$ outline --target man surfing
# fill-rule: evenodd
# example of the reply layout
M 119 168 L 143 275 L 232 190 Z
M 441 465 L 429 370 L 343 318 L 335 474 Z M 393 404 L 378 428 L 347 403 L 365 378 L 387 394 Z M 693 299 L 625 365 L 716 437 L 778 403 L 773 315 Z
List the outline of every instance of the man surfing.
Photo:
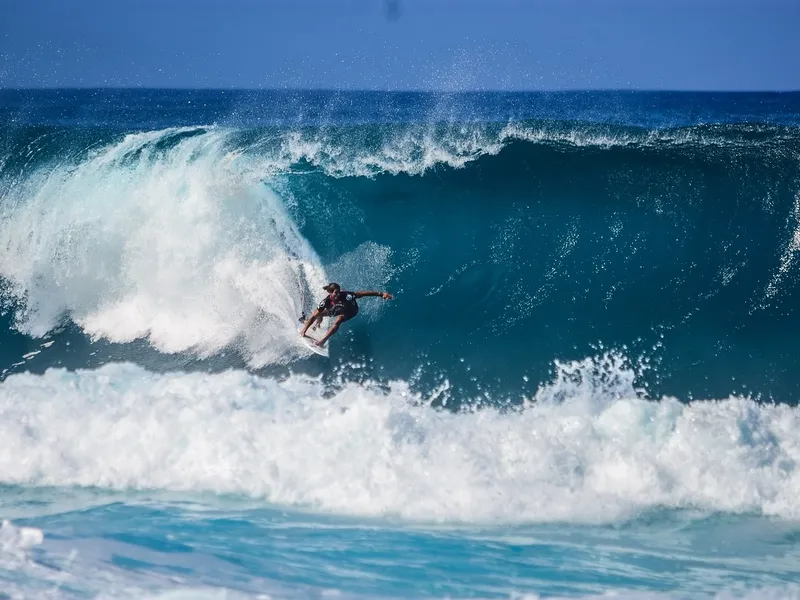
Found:
M 352 292 L 348 291 L 342 291 L 338 283 L 330 283 L 322 288 L 328 293 L 305 323 L 300 335 L 304 338 L 309 328 L 317 329 L 322 321 L 323 317 L 332 317 L 336 319 L 324 336 L 318 341 L 313 341 L 317 346 L 322 347 L 328 339 L 339 329 L 340 325 L 356 316 L 359 309 L 356 300 L 363 297 L 377 296 L 387 300 L 394 298 L 389 292 L 365 291 Z

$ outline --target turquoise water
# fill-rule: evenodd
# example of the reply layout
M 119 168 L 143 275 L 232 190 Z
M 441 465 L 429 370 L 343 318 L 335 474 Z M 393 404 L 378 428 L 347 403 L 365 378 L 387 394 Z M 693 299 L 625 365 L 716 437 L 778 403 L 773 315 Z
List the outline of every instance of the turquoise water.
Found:
M 417 94 L 75 90 L 0 92 L 0 270 L 3 304 L 0 372 L 0 598 L 428 598 L 615 597 L 630 598 L 798 598 L 800 531 L 800 384 L 796 346 L 800 215 L 800 96 L 793 94 L 567 93 L 559 94 Z M 313 355 L 297 340 L 298 317 L 316 304 L 331 279 L 350 289 L 389 289 L 395 300 L 363 299 L 359 316 L 332 339 L 329 359 Z
M 119 498 L 107 497 L 62 499 L 66 504 L 93 501 L 100 506 L 78 511 L 59 510 L 58 514 L 38 519 L 49 534 L 28 563 L 3 569 L 3 583 L 20 590 L 46 593 L 56 585 L 63 595 L 136 597 L 160 588 L 183 588 L 190 597 L 219 597 L 219 582 L 226 582 L 239 593 L 227 592 L 225 597 L 256 596 L 299 598 L 318 597 L 466 597 L 499 598 L 518 597 L 535 589 L 543 596 L 590 596 L 605 593 L 611 588 L 628 590 L 621 597 L 707 597 L 728 586 L 734 598 L 750 592 L 751 597 L 796 597 L 798 572 L 797 529 L 782 523 L 744 517 L 710 517 L 698 519 L 693 514 L 655 514 L 623 526 L 528 525 L 504 526 L 429 526 L 383 520 L 371 521 L 259 507 L 255 504 L 205 497 L 170 500 L 129 495 Z

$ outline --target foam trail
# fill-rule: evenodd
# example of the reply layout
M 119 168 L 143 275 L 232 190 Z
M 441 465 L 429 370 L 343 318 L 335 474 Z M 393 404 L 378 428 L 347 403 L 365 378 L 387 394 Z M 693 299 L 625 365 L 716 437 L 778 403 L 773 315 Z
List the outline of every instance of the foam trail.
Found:
M 230 159 L 225 131 L 190 128 L 131 134 L 89 156 L 78 164 L 60 164 L 42 169 L 5 188 L 0 235 L 0 274 L 10 283 L 14 295 L 26 305 L 17 315 L 18 328 L 32 336 L 43 336 L 68 317 L 92 336 L 122 343 L 144 337 L 162 352 L 194 351 L 203 357 L 235 345 L 254 366 L 286 360 L 306 350 L 296 340 L 296 320 L 302 310 L 300 289 L 318 288 L 326 277 L 314 251 L 300 233 L 277 196 L 264 184 L 256 164 Z
M 280 504 L 302 506 L 343 514 L 402 517 L 409 520 L 477 522 L 616 522 L 657 507 L 686 508 L 737 513 L 753 512 L 793 519 L 800 517 L 800 409 L 782 405 L 760 405 L 746 398 L 684 404 L 674 399 L 646 400 L 630 385 L 633 378 L 617 358 L 562 364 L 555 382 L 542 387 L 533 402 L 520 412 L 488 409 L 454 413 L 433 410 L 403 382 L 394 382 L 387 391 L 349 383 L 327 399 L 320 381 L 295 375 L 281 382 L 242 373 L 155 375 L 133 365 L 113 364 L 94 371 L 49 370 L 45 375 L 15 374 L 0 385 L 0 436 L 5 442 L 0 458 L 1 482 L 12 484 L 204 491 L 250 495 Z

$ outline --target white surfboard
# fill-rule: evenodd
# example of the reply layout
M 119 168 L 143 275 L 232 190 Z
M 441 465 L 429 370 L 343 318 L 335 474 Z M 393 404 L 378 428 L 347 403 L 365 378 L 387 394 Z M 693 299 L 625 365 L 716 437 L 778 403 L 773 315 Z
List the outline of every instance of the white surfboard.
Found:
M 321 326 L 315 330 L 311 328 L 308 329 L 305 337 L 301 337 L 301 340 L 308 349 L 317 354 L 323 356 L 328 356 L 328 350 L 327 345 L 322 347 L 316 345 L 315 342 L 320 340 L 325 334 L 328 329 Z M 300 331 L 302 331 L 301 327 Z

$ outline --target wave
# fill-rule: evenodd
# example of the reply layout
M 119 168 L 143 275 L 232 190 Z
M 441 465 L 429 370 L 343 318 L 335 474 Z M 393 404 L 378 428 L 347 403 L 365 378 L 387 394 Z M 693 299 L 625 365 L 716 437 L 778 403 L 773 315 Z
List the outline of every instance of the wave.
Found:
M 215 358 L 231 351 L 252 368 L 291 364 L 310 355 L 296 338 L 297 318 L 313 306 L 323 282 L 332 279 L 368 289 L 389 287 L 398 294 L 390 308 L 365 300 L 362 315 L 348 330 L 347 350 L 333 356 L 332 367 L 364 362 L 370 378 L 408 379 L 421 368 L 432 385 L 444 376 L 470 389 L 465 396 L 531 393 L 530 385 L 508 382 L 542 381 L 554 357 L 577 359 L 599 343 L 639 356 L 660 354 L 661 370 L 655 384 L 681 375 L 674 393 L 713 398 L 726 393 L 752 393 L 791 401 L 798 396 L 791 353 L 757 338 L 765 363 L 752 361 L 753 343 L 736 344 L 733 331 L 757 331 L 776 336 L 795 327 L 792 306 L 800 290 L 794 271 L 798 225 L 796 205 L 800 192 L 800 140 L 794 127 L 751 123 L 659 129 L 585 123 L 533 121 L 516 123 L 448 123 L 256 128 L 188 127 L 133 133 L 58 127 L 8 127 L 0 183 L 0 275 L 13 329 L 31 337 L 53 336 L 74 323 L 90 340 L 126 344 L 142 339 L 159 353 Z M 730 364 L 746 381 L 731 390 Z M 28 345 L 8 364 L 33 363 L 19 357 L 35 350 Z M 371 320 L 369 337 L 360 327 Z M 520 338 L 536 339 L 535 348 Z
M 14 374 L 0 384 L 1 435 L 7 441 L 0 462 L 3 483 L 44 486 L 92 486 L 102 488 L 213 492 L 260 497 L 270 502 L 350 515 L 392 517 L 421 522 L 515 523 L 536 522 L 621 522 L 658 508 L 690 508 L 709 512 L 754 513 L 796 520 L 800 515 L 799 409 L 783 405 L 763 405 L 742 397 L 684 403 L 672 398 L 647 401 L 618 355 L 558 365 L 558 376 L 518 408 L 492 407 L 446 411 L 432 409 L 430 404 L 447 396 L 447 385 L 428 397 L 413 393 L 407 382 L 397 381 L 385 386 L 349 383 L 327 390 L 319 379 L 295 374 L 281 381 L 240 372 L 153 374 L 131 364 L 114 364 L 90 371 L 48 370 L 44 375 Z

